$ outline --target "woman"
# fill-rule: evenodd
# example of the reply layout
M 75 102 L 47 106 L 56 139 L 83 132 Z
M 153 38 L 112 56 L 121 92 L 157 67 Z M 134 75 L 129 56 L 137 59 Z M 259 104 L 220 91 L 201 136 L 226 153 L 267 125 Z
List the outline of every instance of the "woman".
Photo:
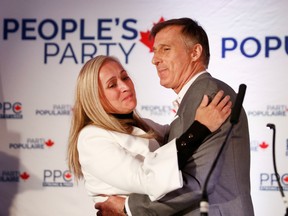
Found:
M 141 193 L 149 195 L 152 200 L 158 199 L 165 194 L 182 186 L 181 168 L 194 150 L 201 144 L 202 140 L 217 129 L 227 119 L 231 111 L 231 103 L 228 95 L 221 100 L 224 92 L 219 92 L 208 106 L 208 98 L 204 96 L 203 100 L 197 111 L 195 121 L 187 131 L 179 138 L 175 139 L 159 148 L 168 132 L 169 126 L 161 126 L 149 120 L 144 120 L 136 113 L 135 108 L 137 104 L 135 89 L 132 81 L 119 61 L 113 57 L 103 56 L 97 56 L 86 63 L 81 70 L 77 80 L 76 95 L 69 138 L 68 155 L 68 164 L 76 179 L 84 177 L 86 189 L 95 202 L 104 201 L 100 194 L 116 195 L 123 195 L 131 193 Z

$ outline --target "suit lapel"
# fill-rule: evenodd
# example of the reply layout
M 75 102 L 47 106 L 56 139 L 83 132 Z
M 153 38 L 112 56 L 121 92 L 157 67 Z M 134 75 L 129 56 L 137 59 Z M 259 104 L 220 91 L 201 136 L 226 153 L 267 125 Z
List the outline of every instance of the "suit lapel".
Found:
M 178 116 L 170 125 L 170 131 L 168 141 L 170 141 L 175 138 L 178 137 L 184 133 L 193 122 L 195 118 L 196 109 L 197 109 L 201 101 L 203 96 L 203 92 L 204 92 L 201 86 L 197 85 L 198 81 L 212 76 L 208 73 L 203 73 L 205 74 L 200 75 L 192 84 L 187 91 L 182 100 L 178 110 L 176 114 Z

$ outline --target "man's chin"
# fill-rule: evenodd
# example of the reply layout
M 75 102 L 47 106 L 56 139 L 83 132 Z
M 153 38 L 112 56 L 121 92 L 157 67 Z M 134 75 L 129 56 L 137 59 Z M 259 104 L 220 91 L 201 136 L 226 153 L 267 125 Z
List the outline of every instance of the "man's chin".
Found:
M 166 88 L 170 88 L 168 84 L 164 82 L 161 82 L 160 80 L 160 85 Z

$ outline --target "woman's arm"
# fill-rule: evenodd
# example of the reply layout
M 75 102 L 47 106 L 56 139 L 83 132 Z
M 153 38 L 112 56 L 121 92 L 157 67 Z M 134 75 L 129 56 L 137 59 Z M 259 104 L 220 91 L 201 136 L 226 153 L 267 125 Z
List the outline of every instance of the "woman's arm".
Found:
M 185 133 L 183 133 L 180 137 L 176 139 L 176 143 L 178 154 L 178 161 L 179 169 L 181 169 L 185 166 L 187 161 L 190 157 L 199 147 L 202 143 L 204 139 L 208 137 L 212 132 L 214 132 L 224 123 L 231 113 L 231 109 L 232 103 L 230 100 L 230 96 L 225 96 L 223 99 L 224 91 L 219 91 L 215 96 L 209 104 L 208 96 L 204 95 L 201 103 L 197 109 L 196 112 L 195 120 Z
M 171 142 L 156 152 L 149 152 L 147 145 L 143 147 L 143 141 L 147 144 L 149 140 L 135 136 L 108 131 L 94 126 L 88 126 L 81 131 L 78 142 L 79 159 L 86 183 L 86 188 L 90 188 L 92 194 L 107 194 L 107 191 L 96 188 L 97 184 L 101 185 L 106 184 L 108 188 L 115 188 L 114 193 L 124 194 L 135 193 L 140 193 L 149 195 L 151 199 L 155 200 L 167 193 L 178 188 L 182 187 L 182 176 L 178 169 L 177 152 L 175 143 Z M 141 155 L 136 150 L 133 152 L 124 147 L 119 144 L 119 140 L 126 145 L 131 145 L 131 148 L 142 148 L 146 147 L 146 152 Z M 88 187 L 93 184 L 96 187 Z

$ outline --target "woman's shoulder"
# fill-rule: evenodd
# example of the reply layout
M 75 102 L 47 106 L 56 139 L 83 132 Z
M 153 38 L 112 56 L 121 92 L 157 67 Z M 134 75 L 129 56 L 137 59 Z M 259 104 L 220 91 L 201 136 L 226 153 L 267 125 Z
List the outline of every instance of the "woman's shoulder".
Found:
M 96 135 L 102 135 L 111 133 L 112 132 L 108 130 L 95 125 L 88 125 L 81 129 L 81 130 L 79 134 L 79 137 L 87 136 Z

